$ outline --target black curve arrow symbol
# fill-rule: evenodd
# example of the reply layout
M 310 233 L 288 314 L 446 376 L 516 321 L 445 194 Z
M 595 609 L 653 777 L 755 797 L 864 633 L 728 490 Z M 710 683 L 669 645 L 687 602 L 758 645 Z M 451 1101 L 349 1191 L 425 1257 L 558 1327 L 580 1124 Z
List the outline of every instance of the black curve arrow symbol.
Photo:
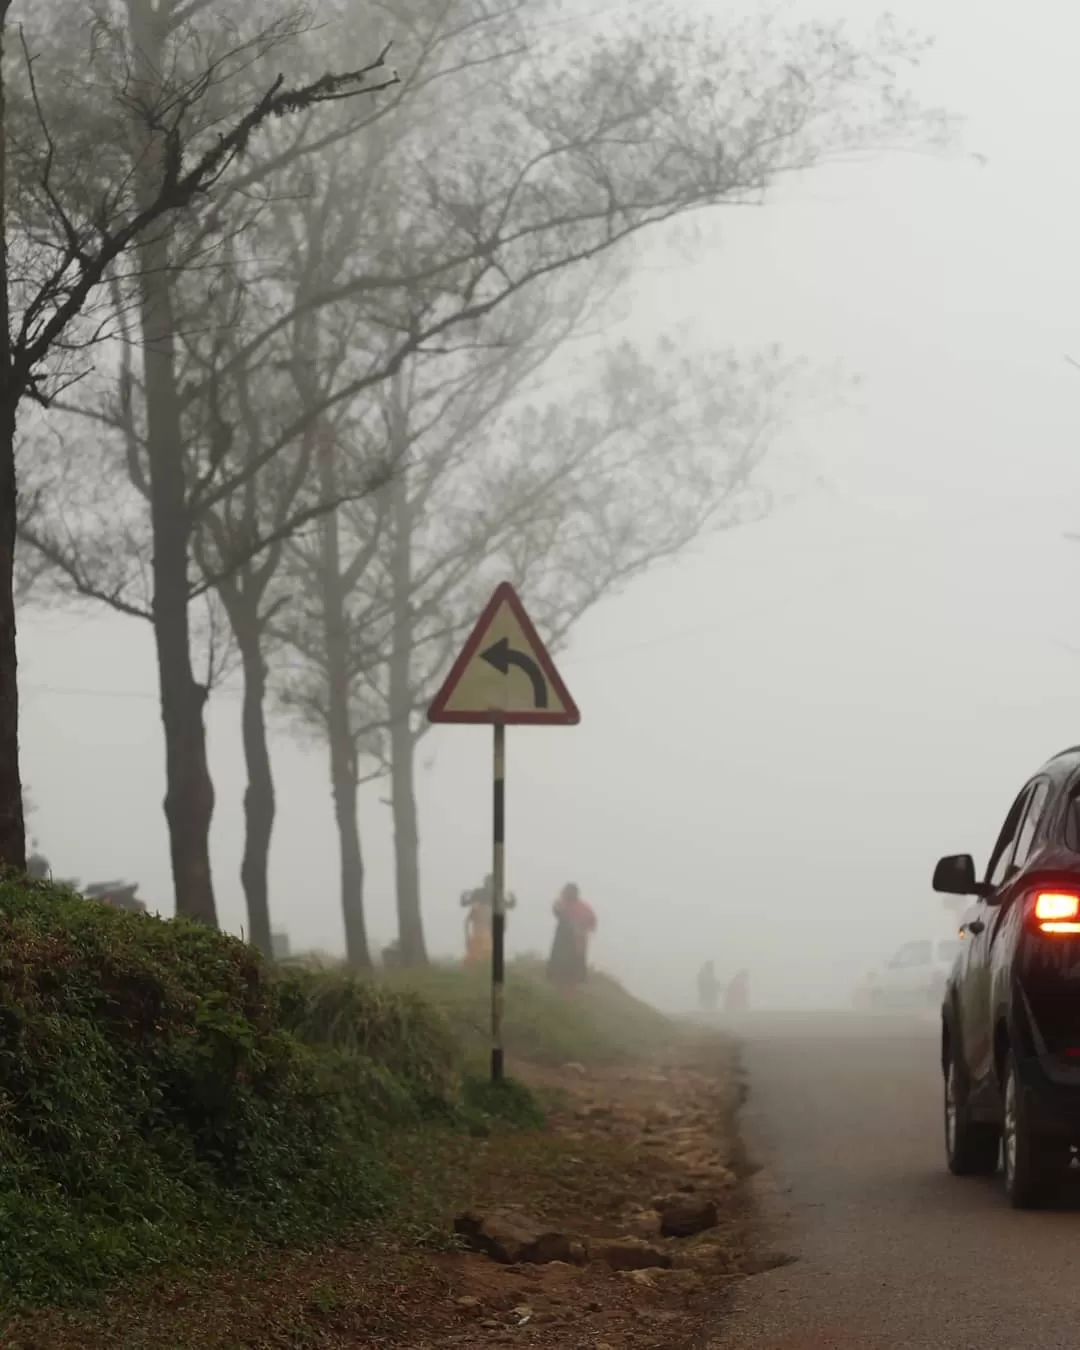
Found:
M 531 681 L 533 692 L 534 708 L 541 709 L 548 707 L 548 694 L 547 683 L 542 672 L 536 662 L 528 655 L 511 648 L 508 639 L 503 638 L 481 653 L 481 658 L 502 675 L 507 675 L 511 666 L 517 666 Z

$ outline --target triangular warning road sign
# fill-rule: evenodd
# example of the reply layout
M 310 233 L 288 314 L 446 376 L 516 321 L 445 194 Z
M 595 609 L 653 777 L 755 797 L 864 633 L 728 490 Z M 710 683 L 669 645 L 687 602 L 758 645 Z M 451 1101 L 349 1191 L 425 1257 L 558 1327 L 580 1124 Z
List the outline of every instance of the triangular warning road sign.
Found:
M 513 587 L 507 582 L 498 585 L 428 711 L 429 721 L 438 723 L 574 725 L 580 721 L 580 713 Z

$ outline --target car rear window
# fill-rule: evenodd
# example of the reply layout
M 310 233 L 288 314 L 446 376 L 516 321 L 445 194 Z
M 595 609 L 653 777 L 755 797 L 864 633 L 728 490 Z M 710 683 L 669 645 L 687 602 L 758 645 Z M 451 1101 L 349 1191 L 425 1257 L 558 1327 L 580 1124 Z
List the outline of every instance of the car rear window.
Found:
M 954 939 L 953 940 L 943 941 L 938 944 L 938 960 L 943 963 L 950 963 L 954 960 L 961 950 L 962 944 L 960 940 Z
M 1073 853 L 1080 853 L 1080 789 L 1074 788 L 1071 792 L 1066 813 L 1065 824 L 1065 844 Z

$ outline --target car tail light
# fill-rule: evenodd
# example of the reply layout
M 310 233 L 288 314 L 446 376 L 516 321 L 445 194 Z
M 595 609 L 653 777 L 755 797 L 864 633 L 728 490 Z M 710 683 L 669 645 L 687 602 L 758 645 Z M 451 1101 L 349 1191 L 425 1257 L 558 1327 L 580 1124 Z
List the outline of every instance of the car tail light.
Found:
M 1080 934 L 1080 894 L 1070 892 L 1046 891 L 1037 893 L 1034 903 L 1034 917 L 1041 931 L 1048 934 Z

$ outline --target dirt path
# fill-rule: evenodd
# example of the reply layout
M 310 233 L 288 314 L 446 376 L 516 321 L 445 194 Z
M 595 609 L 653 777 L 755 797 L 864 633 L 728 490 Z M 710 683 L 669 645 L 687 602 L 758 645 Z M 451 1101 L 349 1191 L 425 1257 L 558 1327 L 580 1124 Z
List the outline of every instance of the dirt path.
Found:
M 396 1236 L 381 1243 L 277 1255 L 232 1270 L 180 1282 L 162 1280 L 110 1301 L 90 1316 L 38 1315 L 4 1335 L 4 1350 L 266 1350 L 452 1350 L 456 1347 L 512 1346 L 548 1350 L 668 1350 L 700 1343 L 726 1290 L 752 1269 L 743 1157 L 735 1126 L 741 1091 L 733 1048 L 714 1040 L 685 1052 L 674 1067 L 597 1072 L 570 1065 L 558 1072 L 519 1071 L 552 1103 L 549 1130 L 433 1142 L 423 1135 L 405 1145 L 417 1205 L 391 1219 Z M 520 1256 L 531 1242 L 544 1264 L 493 1259 Z M 677 1237 L 663 1231 L 665 1225 L 700 1230 Z M 469 1234 L 446 1242 L 455 1222 Z
M 575 1259 L 539 1265 L 503 1265 L 474 1253 L 458 1253 L 439 1258 L 451 1288 L 456 1320 L 441 1309 L 437 1333 L 408 1342 L 417 1349 L 486 1343 L 558 1350 L 585 1347 L 671 1347 L 692 1342 L 714 1316 L 719 1297 L 754 1264 L 749 1252 L 749 1220 L 742 1183 L 745 1167 L 735 1125 L 740 1090 L 732 1051 L 713 1052 L 673 1068 L 587 1074 L 547 1075 L 540 1085 L 561 1092 L 566 1102 L 553 1116 L 554 1131 L 546 1147 L 504 1154 L 496 1147 L 477 1180 L 482 1212 L 503 1211 L 528 1215 L 527 1224 L 571 1239 Z M 701 1232 L 679 1237 L 664 1234 L 664 1214 L 676 1228 L 680 1214 Z

